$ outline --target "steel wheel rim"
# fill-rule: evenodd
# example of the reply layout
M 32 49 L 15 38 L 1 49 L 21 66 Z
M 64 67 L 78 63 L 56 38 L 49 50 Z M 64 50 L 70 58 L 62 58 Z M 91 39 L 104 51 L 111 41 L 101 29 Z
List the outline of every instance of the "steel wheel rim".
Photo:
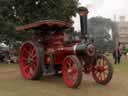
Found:
M 107 60 L 106 60 L 103 58 L 99 58 L 97 61 L 96 65 L 93 67 L 93 75 L 95 79 L 95 80 L 101 82 L 99 81 L 103 81 L 107 79 L 109 74 L 109 67 L 107 63 L 108 63 Z
M 31 79 L 32 77 L 35 73 L 36 69 L 38 65 L 37 54 L 36 48 L 30 43 L 26 43 L 21 47 L 20 52 L 20 61 L 19 59 L 20 68 L 21 72 L 25 79 Z
M 77 64 L 75 64 L 75 62 L 70 58 L 66 58 L 64 61 L 63 69 L 63 73 L 64 77 L 63 75 L 64 80 L 69 87 L 72 87 L 76 81 L 78 77 L 78 73 Z

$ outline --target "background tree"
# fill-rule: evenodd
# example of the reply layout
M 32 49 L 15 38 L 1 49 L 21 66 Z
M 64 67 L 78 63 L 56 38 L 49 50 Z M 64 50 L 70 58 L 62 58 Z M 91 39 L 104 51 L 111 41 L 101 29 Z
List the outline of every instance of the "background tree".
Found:
M 39 20 L 54 19 L 61 20 L 70 21 L 72 16 L 75 16 L 77 10 L 78 0 L 43 0 L 0 0 L 0 42 L 5 42 L 3 43 L 10 44 L 12 46 L 17 42 L 15 41 L 20 41 L 24 40 L 29 36 L 30 32 L 18 33 L 15 32 L 15 28 L 16 26 L 31 23 Z
M 14 33 L 14 28 L 13 23 L 9 22 L 9 19 L 11 21 L 10 17 L 11 17 L 12 10 L 10 10 L 9 5 L 9 4 L 8 0 L 0 0 L 0 42 L 5 42 L 3 43 L 9 44 L 10 41 L 12 41 L 12 38 L 13 37 Z M 11 29 L 11 33 L 10 31 Z M 11 38 L 11 34 L 12 36 Z
M 112 24 L 113 24 L 111 20 L 106 18 L 100 17 L 94 17 L 88 20 L 88 30 L 89 34 L 93 39 L 94 37 L 94 39 L 96 43 L 97 48 L 101 51 L 101 48 L 103 52 L 103 48 L 105 50 L 111 50 L 113 47 L 113 42 L 110 34 L 109 33 L 110 30 L 112 30 Z
M 56 0 L 58 1 L 54 0 L 11 0 L 10 2 L 11 6 L 13 6 L 14 13 L 17 19 L 18 17 L 19 21 L 18 23 L 24 24 L 34 22 L 40 20 L 54 19 L 65 20 L 71 20 L 71 17 L 74 16 L 75 16 L 77 10 L 78 0 Z

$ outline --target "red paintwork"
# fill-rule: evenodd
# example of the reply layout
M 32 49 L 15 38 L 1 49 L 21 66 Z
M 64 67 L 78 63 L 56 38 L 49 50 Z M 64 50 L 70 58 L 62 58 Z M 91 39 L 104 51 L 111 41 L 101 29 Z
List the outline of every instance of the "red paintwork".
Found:
M 65 56 L 72 54 L 73 54 L 73 50 L 72 47 L 66 46 L 68 47 L 64 46 L 64 34 L 61 32 L 52 32 L 48 35 L 47 39 L 48 40 L 46 40 L 43 42 L 42 42 L 45 48 L 46 53 L 44 54 L 46 54 L 45 58 L 46 56 L 45 61 L 46 63 L 44 64 L 50 64 L 50 59 L 49 55 L 50 53 L 54 53 L 55 58 L 54 62 L 55 60 L 55 64 L 62 64 L 62 62 Z
M 55 54 L 55 64 L 61 64 L 64 57 L 69 54 L 71 54 L 73 53 L 69 51 L 72 51 L 72 47 L 70 48 L 71 47 L 67 47 L 64 49 L 64 43 L 63 45 L 64 41 L 64 33 L 62 32 L 50 32 L 52 33 L 48 34 L 48 36 L 43 37 L 47 39 L 43 41 L 43 45 L 45 45 L 46 56 L 44 56 L 48 58 L 45 58 L 46 65 L 47 64 L 49 64 L 50 60 L 48 54 L 52 52 L 56 53 Z M 72 25 L 71 24 L 63 21 L 53 20 L 43 20 L 45 21 L 40 21 L 30 24 L 22 26 L 16 27 L 16 31 L 19 32 L 25 30 L 31 29 L 34 28 L 38 28 L 42 27 L 47 26 L 50 28 L 54 27 L 61 28 L 66 29 L 64 28 L 68 28 Z M 40 37 L 42 33 L 40 31 L 40 34 L 38 34 L 38 37 Z M 60 49 L 62 49 L 63 47 L 63 50 Z
M 62 65 L 63 62 L 66 56 L 73 55 L 73 54 L 75 55 L 73 47 L 76 43 L 80 43 L 80 41 L 79 40 L 75 41 L 71 41 L 71 42 L 65 45 L 64 42 L 64 32 L 56 31 L 57 30 L 52 30 L 52 31 L 48 33 L 47 31 L 45 35 L 44 32 L 38 32 L 37 36 L 36 41 L 37 43 L 40 39 L 40 45 L 41 43 L 44 47 L 45 53 L 45 64 L 50 64 L 50 55 L 48 54 L 53 53 L 54 55 L 54 62 L 56 65 Z M 48 29 L 52 28 L 53 27 L 64 29 L 62 28 L 68 28 L 70 25 L 67 23 L 60 21 L 41 21 L 31 24 L 26 25 L 17 27 L 16 30 L 17 31 L 21 31 L 33 28 L 41 28 L 46 26 L 50 27 Z M 27 63 L 21 58 L 24 58 L 25 55 L 27 59 L 29 55 L 29 54 L 24 52 L 24 49 L 23 49 L 19 52 L 21 53 L 20 56 L 21 59 L 20 63 L 24 63 L 20 65 L 21 68 L 21 72 L 26 79 L 30 79 L 31 77 L 29 72 L 25 72 L 24 69 L 24 67 L 26 67 L 25 63 Z M 68 84 L 66 85 L 71 86 L 73 85 L 73 82 L 69 81 L 67 81 Z M 33 49 L 31 49 L 29 50 L 31 54 L 31 50 L 35 50 Z M 73 76 L 74 71 L 73 71 L 71 75 Z M 34 62 L 39 62 L 35 60 Z M 57 69 L 61 69 L 63 68 L 59 68 Z M 25 47 L 28 45 L 23 46 Z M 27 68 L 30 69 L 30 68 L 31 67 Z M 63 66 L 59 66 L 61 67 Z M 34 69 L 33 70 L 34 72 Z
M 19 32 L 25 30 L 32 29 L 33 28 L 37 28 L 45 26 L 52 27 L 56 27 L 60 28 L 58 27 L 63 28 L 67 28 L 71 27 L 71 23 L 63 22 L 65 21 L 53 20 L 42 20 L 44 21 L 40 21 L 33 23 L 27 25 L 21 26 L 16 27 L 16 31 Z
M 70 74 L 71 78 L 73 78 L 76 76 L 73 74 L 78 74 L 77 70 L 72 67 L 68 68 L 65 66 L 70 66 L 70 64 L 68 63 L 71 58 L 67 58 L 67 56 L 76 55 L 74 51 L 74 45 L 81 42 L 82 41 L 71 41 L 70 43 L 66 44 L 64 42 L 64 32 L 61 30 L 55 30 L 58 29 L 63 29 L 67 28 L 71 26 L 70 24 L 62 21 L 40 21 L 38 22 L 22 26 L 17 27 L 16 30 L 17 31 L 19 32 L 20 31 L 26 30 L 34 28 L 38 28 L 42 30 L 36 34 L 35 42 L 40 43 L 38 44 L 43 45 L 44 49 L 44 56 L 45 54 L 44 60 L 45 64 L 50 64 L 51 59 L 50 56 L 51 53 L 54 54 L 54 64 L 58 66 L 56 69 L 56 71 L 62 71 L 63 68 L 63 78 L 66 84 L 70 87 L 74 86 L 74 81 L 70 80 L 67 79 Z M 31 79 L 32 78 L 31 74 L 29 70 L 32 68 L 32 70 L 35 74 L 36 69 L 39 65 L 38 66 L 38 61 L 36 52 L 33 53 L 33 51 L 36 51 L 34 47 L 36 45 L 27 44 L 27 43 L 21 48 L 20 53 L 20 67 L 22 75 L 27 79 Z M 78 60 L 80 60 L 82 64 L 79 65 L 82 66 L 83 64 L 83 70 L 85 73 L 89 73 L 92 72 L 92 68 L 94 61 L 95 52 L 94 50 L 94 54 L 93 54 L 89 54 L 93 52 L 91 51 L 95 48 L 91 46 L 87 46 L 89 47 L 89 52 L 90 53 L 86 54 L 83 56 L 82 54 L 82 58 L 78 58 Z M 26 62 L 29 62 L 24 59 L 27 59 L 30 55 L 31 54 L 32 54 L 36 57 L 31 57 L 32 61 L 32 62 L 29 67 L 29 64 L 26 65 Z M 104 66 L 102 67 L 94 68 L 93 71 L 100 72 L 106 70 L 105 68 L 104 70 Z M 45 28 L 47 25 L 47 30 L 44 31 L 44 30 L 40 28 Z M 96 72 L 94 72 L 96 80 L 97 79 L 99 79 L 95 73 Z M 67 73 L 67 70 L 71 70 L 71 73 L 70 71 L 68 75 Z M 72 60 L 75 66 L 75 62 L 74 62 L 76 58 Z M 30 47 L 29 50 L 26 51 L 27 47 Z M 87 51 L 86 48 L 85 51 Z M 51 29 L 53 30 L 48 30 Z M 29 55 L 28 52 L 30 53 Z M 88 54 L 91 55 L 89 56 Z M 57 65 L 61 65 L 59 66 Z M 36 59 L 33 59 L 34 58 Z M 66 60 L 68 61 L 65 61 Z

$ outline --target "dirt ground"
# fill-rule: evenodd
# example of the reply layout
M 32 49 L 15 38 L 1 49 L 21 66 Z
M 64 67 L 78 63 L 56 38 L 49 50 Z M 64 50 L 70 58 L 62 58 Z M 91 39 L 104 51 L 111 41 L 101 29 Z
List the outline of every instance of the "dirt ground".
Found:
M 114 73 L 113 77 L 111 81 L 108 85 L 104 86 L 97 84 L 93 80 L 91 76 L 92 75 L 84 76 L 84 77 L 81 84 L 78 89 L 75 89 L 67 88 L 64 83 L 62 79 L 63 78 L 55 77 L 49 77 L 42 79 L 44 80 L 34 81 L 24 80 L 20 74 L 17 64 L 0 64 L 0 96 L 128 96 L 128 62 L 124 62 L 124 61 L 119 65 L 113 65 L 114 69 Z

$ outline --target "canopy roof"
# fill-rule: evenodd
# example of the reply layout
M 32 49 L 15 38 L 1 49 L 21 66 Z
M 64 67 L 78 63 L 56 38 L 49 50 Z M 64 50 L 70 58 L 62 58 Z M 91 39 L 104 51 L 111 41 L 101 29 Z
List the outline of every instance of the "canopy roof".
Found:
M 42 28 L 47 26 L 49 28 L 58 28 L 65 29 L 71 27 L 71 25 L 73 24 L 69 23 L 63 21 L 55 20 L 44 20 L 40 21 L 33 23 L 21 26 L 16 27 L 16 30 L 17 32 L 31 29 L 36 28 Z

